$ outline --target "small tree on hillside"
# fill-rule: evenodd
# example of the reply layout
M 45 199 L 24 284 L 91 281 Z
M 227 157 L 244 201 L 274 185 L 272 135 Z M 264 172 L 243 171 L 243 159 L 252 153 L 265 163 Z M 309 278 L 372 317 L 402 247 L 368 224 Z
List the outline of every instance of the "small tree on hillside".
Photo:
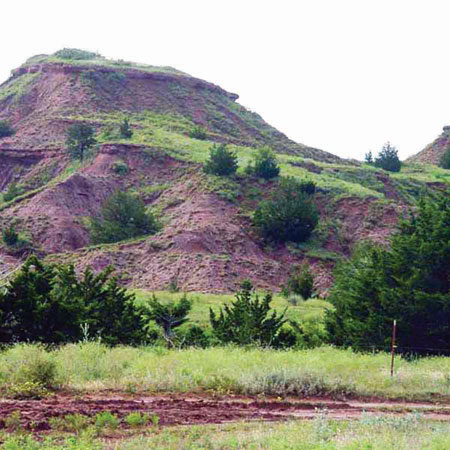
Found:
M 205 140 L 206 138 L 207 137 L 205 128 L 199 125 L 197 126 L 195 126 L 189 133 L 189 137 L 192 138 L 200 140 Z
M 147 212 L 143 201 L 134 195 L 122 191 L 118 191 L 107 199 L 101 210 L 101 219 L 91 219 L 90 229 L 91 233 L 91 240 L 93 244 L 106 243 L 111 243 L 139 236 L 157 233 L 160 227 L 156 218 L 151 212 Z
M 120 136 L 125 139 L 129 139 L 132 137 L 133 133 L 129 123 L 128 118 L 125 118 L 121 124 L 120 127 Z
M 281 179 L 277 188 L 271 198 L 260 203 L 253 215 L 253 224 L 258 227 L 264 237 L 275 241 L 282 242 L 290 241 L 297 242 L 301 242 L 307 240 L 318 223 L 319 217 L 318 211 L 312 200 L 312 195 L 308 192 L 312 192 L 316 189 L 314 183 L 308 182 L 302 182 L 290 177 L 286 177 Z
M 144 311 L 143 315 L 146 320 L 153 320 L 162 328 L 164 335 L 169 347 L 173 347 L 176 336 L 173 330 L 188 321 L 188 315 L 192 307 L 192 303 L 185 294 L 181 298 L 178 302 L 161 303 L 156 297 L 154 293 L 148 304 L 143 307 Z
M 210 153 L 209 158 L 204 165 L 204 171 L 209 174 L 224 176 L 231 175 L 235 173 L 238 167 L 237 157 L 236 154 L 229 150 L 225 144 L 214 144 L 210 149 Z
M 373 158 L 372 151 L 368 151 L 370 152 L 366 153 L 365 158 L 365 162 L 370 165 L 372 165 L 374 162 Z
M 96 143 L 96 139 L 94 137 L 94 130 L 90 125 L 82 123 L 72 125 L 68 128 L 67 133 L 66 143 L 69 152 L 73 158 L 83 161 L 86 152 Z
M 378 155 L 375 159 L 375 166 L 391 172 L 399 172 L 401 168 L 401 162 L 398 157 L 398 151 L 395 147 L 391 146 L 388 141 L 382 148 Z
M 261 147 L 257 149 L 253 157 L 253 163 L 248 165 L 246 169 L 246 172 L 252 175 L 266 179 L 276 178 L 279 175 L 280 169 L 278 165 L 276 156 L 272 149 L 266 146 L 267 147 Z
M 279 315 L 269 306 L 273 296 L 268 292 L 261 298 L 254 291 L 251 281 L 244 281 L 241 286 L 241 290 L 236 293 L 236 299 L 230 305 L 226 304 L 224 306 L 217 315 L 210 307 L 210 322 L 216 337 L 223 343 L 234 343 L 240 345 L 256 344 L 257 345 L 274 345 L 283 324 L 287 321 L 284 317 L 286 310 Z
M 0 138 L 7 137 L 11 136 L 15 134 L 15 132 L 11 125 L 6 121 L 2 120 L 0 120 Z
M 442 156 L 441 155 L 439 166 L 445 169 L 450 169 L 450 147 L 448 147 Z

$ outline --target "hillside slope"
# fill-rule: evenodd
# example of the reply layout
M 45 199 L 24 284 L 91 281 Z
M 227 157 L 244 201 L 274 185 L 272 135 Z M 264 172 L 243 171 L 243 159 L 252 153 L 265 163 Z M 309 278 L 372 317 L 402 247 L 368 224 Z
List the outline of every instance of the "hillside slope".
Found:
M 122 273 L 123 280 L 133 286 L 148 289 L 163 289 L 175 282 L 180 289 L 213 292 L 231 291 L 242 278 L 250 278 L 260 287 L 278 289 L 288 276 L 291 266 L 307 259 L 312 263 L 318 286 L 324 293 L 330 283 L 330 272 L 339 255 L 347 255 L 357 242 L 367 238 L 383 243 L 395 227 L 399 216 L 415 204 L 420 193 L 432 196 L 447 185 L 446 170 L 412 167 L 395 175 L 365 165 L 343 160 L 329 153 L 294 142 L 237 103 L 237 95 L 171 68 L 160 68 L 104 59 L 96 55 L 82 59 L 62 57 L 58 51 L 56 55 L 34 57 L 13 72 L 12 77 L 0 86 L 0 118 L 11 122 L 16 131 L 14 136 L 0 140 L 0 190 L 5 191 L 14 181 L 22 193 L 10 202 L 0 202 L 0 226 L 5 227 L 13 223 L 30 238 L 36 251 L 52 260 L 74 261 L 79 268 L 89 264 L 98 269 L 113 263 Z M 256 205 L 272 188 L 274 183 L 248 178 L 243 170 L 259 145 L 269 145 L 277 153 L 282 174 L 316 181 L 318 188 L 316 201 L 321 213 L 321 223 L 308 243 L 271 246 L 265 244 L 251 225 L 250 216 Z M 106 198 L 117 189 L 133 191 L 139 194 L 146 204 L 158 212 L 165 227 L 157 235 L 116 244 L 90 246 L 87 218 L 97 216 Z M 213 142 L 226 142 L 237 153 L 240 165 L 237 176 L 230 179 L 204 175 L 202 168 Z M 72 123 L 87 122 L 95 128 L 98 145 L 82 164 L 69 158 L 65 146 L 66 130 Z M 0 249 L 0 270 L 7 274 L 25 255 L 12 253 L 4 245 Z M 131 139 L 121 139 L 117 132 L 119 124 L 127 116 L 134 132 Z M 206 140 L 191 139 L 188 134 L 197 124 L 206 128 Z M 118 162 L 128 167 L 127 173 L 118 174 L 113 169 Z

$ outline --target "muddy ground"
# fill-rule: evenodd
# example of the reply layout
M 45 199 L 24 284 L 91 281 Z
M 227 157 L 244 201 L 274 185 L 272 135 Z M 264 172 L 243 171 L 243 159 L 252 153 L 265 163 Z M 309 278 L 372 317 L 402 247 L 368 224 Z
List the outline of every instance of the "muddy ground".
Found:
M 131 412 L 138 411 L 144 413 L 156 414 L 160 417 L 159 424 L 163 426 L 201 424 L 259 420 L 268 421 L 276 421 L 290 419 L 313 419 L 326 410 L 327 416 L 334 419 L 355 419 L 366 413 L 377 415 L 404 414 L 410 412 L 419 412 L 426 418 L 445 421 L 450 420 L 450 403 L 422 403 L 376 400 L 341 400 L 322 398 L 260 399 L 228 396 L 220 398 L 195 395 L 134 396 L 122 394 L 80 395 L 59 394 L 40 400 L 22 400 L 0 399 L 0 428 L 5 428 L 5 418 L 15 411 L 20 411 L 22 427 L 35 431 L 50 430 L 49 419 L 77 413 L 92 417 L 99 412 L 108 411 L 122 419 Z

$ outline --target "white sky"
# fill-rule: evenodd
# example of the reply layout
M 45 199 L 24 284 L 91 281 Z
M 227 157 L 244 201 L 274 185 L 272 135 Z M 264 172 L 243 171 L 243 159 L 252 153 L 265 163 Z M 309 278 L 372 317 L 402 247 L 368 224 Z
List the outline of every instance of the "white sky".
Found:
M 450 121 L 450 2 L 446 0 L 239 0 L 119 0 L 37 0 L 7 0 L 1 6 L 0 40 L 2 47 L 0 62 L 0 81 L 6 80 L 10 71 L 35 54 L 51 53 L 66 46 L 96 51 L 109 58 L 117 58 L 156 65 L 169 65 L 216 84 L 240 95 L 240 103 L 262 115 L 264 119 L 294 140 L 346 157 L 362 159 L 369 148 L 376 153 L 387 139 L 397 147 L 401 158 L 414 154 L 435 138 Z

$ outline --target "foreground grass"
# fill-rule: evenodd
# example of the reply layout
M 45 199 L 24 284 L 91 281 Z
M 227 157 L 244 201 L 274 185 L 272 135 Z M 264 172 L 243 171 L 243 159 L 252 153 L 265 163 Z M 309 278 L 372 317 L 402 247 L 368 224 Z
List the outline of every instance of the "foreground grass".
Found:
M 389 357 L 388 353 L 360 354 L 347 350 L 324 347 L 311 350 L 279 351 L 263 349 L 221 348 L 174 350 L 156 347 L 144 347 L 140 348 L 124 347 L 109 348 L 96 342 L 67 345 L 51 351 L 35 345 L 18 344 L 0 353 L 0 389 L 7 393 L 9 387 L 27 382 L 49 382 L 56 387 L 89 392 L 110 389 L 132 392 L 191 392 L 232 393 L 250 395 L 302 396 L 307 395 L 372 395 L 391 398 L 429 399 L 433 396 L 450 396 L 450 358 L 433 357 L 410 361 L 397 357 L 395 375 L 392 379 L 389 374 Z M 50 381 L 46 368 L 53 364 L 57 370 Z
M 312 421 L 292 421 L 281 423 L 240 423 L 220 425 L 188 426 L 180 426 L 154 431 L 144 431 L 139 437 L 129 437 L 122 435 L 121 439 L 110 439 L 96 436 L 95 430 L 90 429 L 77 436 L 65 437 L 50 435 L 39 441 L 31 435 L 17 434 L 0 436 L 4 442 L 0 449 L 17 450 L 83 449 L 92 450 L 107 448 L 119 450 L 158 449 L 303 449 L 401 449 L 450 449 L 450 424 L 423 421 L 418 415 L 409 415 L 401 417 L 387 417 L 367 416 L 357 421 L 330 421 L 324 413 Z

